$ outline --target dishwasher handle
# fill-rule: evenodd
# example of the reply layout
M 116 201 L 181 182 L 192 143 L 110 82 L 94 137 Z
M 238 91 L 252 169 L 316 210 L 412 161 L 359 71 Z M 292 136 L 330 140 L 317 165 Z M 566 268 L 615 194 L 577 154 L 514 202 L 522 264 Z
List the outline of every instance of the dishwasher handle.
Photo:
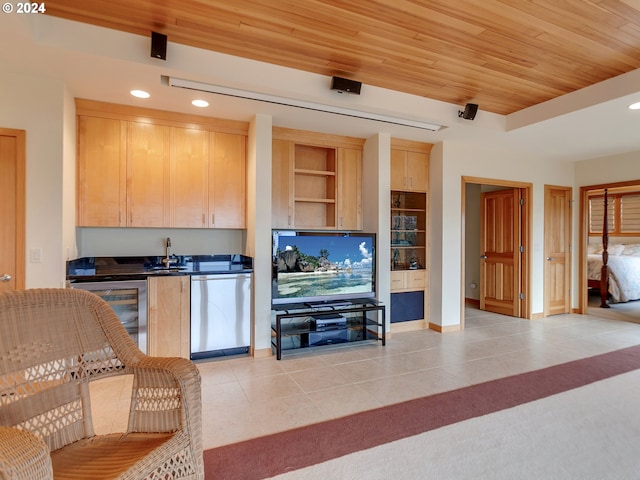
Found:
M 252 273 L 248 273 L 243 273 L 218 274 L 206 275 L 191 275 L 191 282 L 198 281 L 224 280 L 228 279 L 250 278 Z

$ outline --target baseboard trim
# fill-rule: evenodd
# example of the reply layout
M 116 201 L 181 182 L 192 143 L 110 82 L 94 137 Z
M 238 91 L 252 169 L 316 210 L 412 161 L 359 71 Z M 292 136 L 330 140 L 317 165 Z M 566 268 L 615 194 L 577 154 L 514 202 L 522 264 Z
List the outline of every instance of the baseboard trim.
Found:
M 429 325 L 429 329 L 436 331 L 440 333 L 445 333 L 456 332 L 461 330 L 461 324 L 448 326 L 443 326 L 431 323 Z
M 480 301 L 479 299 L 465 298 L 465 305 L 471 307 L 478 308 L 479 310 L 480 306 Z

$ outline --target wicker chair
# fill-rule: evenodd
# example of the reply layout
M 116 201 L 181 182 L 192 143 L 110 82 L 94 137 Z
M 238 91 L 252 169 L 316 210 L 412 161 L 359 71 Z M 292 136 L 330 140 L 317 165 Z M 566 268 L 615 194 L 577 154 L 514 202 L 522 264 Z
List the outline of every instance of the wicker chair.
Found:
M 102 299 L 87 291 L 72 289 L 34 289 L 0 294 L 0 479 L 137 479 L 204 479 L 201 421 L 200 375 L 192 362 L 181 358 L 155 358 L 144 355 L 133 342 L 112 310 Z M 133 390 L 127 433 L 95 435 L 92 424 L 89 384 L 93 379 L 133 373 Z

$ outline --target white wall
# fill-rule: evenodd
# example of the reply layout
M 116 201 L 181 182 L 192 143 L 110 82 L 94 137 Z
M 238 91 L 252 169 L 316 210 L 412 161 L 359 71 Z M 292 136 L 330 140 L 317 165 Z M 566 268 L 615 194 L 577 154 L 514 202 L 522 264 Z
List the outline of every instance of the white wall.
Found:
M 467 184 L 465 195 L 465 261 L 464 292 L 465 298 L 476 300 L 480 299 L 479 291 L 480 293 L 480 235 L 481 231 L 480 224 L 480 212 L 481 208 L 480 203 L 481 185 L 477 184 Z M 475 289 L 471 287 L 472 283 L 476 285 Z
M 544 185 L 549 184 L 565 186 L 574 186 L 574 170 L 572 162 L 555 162 L 536 156 L 535 152 L 509 151 L 496 146 L 461 141 L 456 142 L 444 142 L 440 159 L 440 151 L 432 152 L 431 188 L 432 192 L 432 266 L 431 281 L 439 281 L 442 288 L 441 297 L 432 283 L 432 323 L 438 319 L 437 302 L 442 304 L 441 318 L 443 327 L 461 323 L 460 303 L 461 299 L 461 260 L 462 256 L 461 231 L 461 180 L 464 176 L 532 183 L 533 187 L 532 250 L 531 255 L 532 314 L 543 313 L 544 233 Z
M 574 163 L 575 177 L 575 185 L 578 187 L 610 183 L 633 180 L 640 180 L 640 152 L 629 153 L 586 160 Z
M 63 197 L 63 187 L 68 184 L 68 177 L 63 181 L 70 154 L 68 141 L 76 141 L 62 136 L 68 99 L 63 83 L 55 79 L 3 72 L 0 78 L 0 125 L 5 128 L 26 130 L 26 288 L 57 287 L 64 285 L 64 253 L 63 241 L 69 241 L 69 217 L 65 217 L 64 210 L 70 197 Z M 42 262 L 35 263 L 30 261 L 30 251 L 42 249 Z

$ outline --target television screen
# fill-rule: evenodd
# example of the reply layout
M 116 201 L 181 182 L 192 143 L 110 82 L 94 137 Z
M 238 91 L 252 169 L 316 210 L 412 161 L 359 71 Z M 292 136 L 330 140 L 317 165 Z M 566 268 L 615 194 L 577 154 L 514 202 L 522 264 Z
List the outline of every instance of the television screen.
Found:
M 273 231 L 273 288 L 272 299 L 274 304 L 293 303 L 343 302 L 348 300 L 375 296 L 375 234 L 284 231 Z

